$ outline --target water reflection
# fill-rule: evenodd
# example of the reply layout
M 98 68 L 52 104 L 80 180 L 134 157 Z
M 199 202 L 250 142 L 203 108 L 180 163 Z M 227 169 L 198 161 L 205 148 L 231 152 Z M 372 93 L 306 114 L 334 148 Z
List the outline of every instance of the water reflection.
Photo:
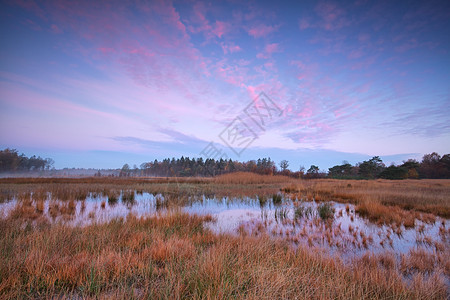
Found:
M 437 218 L 435 223 L 425 223 L 417 220 L 414 229 L 401 226 L 376 225 L 356 214 L 353 205 L 332 202 L 326 203 L 305 202 L 300 199 L 290 199 L 278 194 L 271 197 L 263 196 L 233 198 L 229 197 L 217 198 L 212 195 L 193 196 L 181 198 L 171 194 L 165 195 L 131 191 L 122 191 L 121 193 L 105 196 L 101 194 L 89 194 L 85 200 L 60 201 L 49 194 L 46 200 L 33 201 L 33 206 L 53 222 L 62 222 L 77 226 L 82 226 L 97 222 L 105 222 L 115 218 L 125 217 L 130 213 L 139 217 L 163 212 L 174 207 L 180 207 L 184 212 L 211 215 L 217 220 L 206 225 L 215 232 L 256 235 L 268 234 L 288 241 L 295 245 L 306 245 L 324 249 L 328 252 L 338 254 L 345 258 L 369 251 L 376 253 L 388 250 L 398 253 L 407 253 L 409 250 L 420 246 L 431 251 L 435 249 L 441 251 L 449 248 L 450 234 L 449 221 Z M 0 204 L 0 210 L 4 218 L 16 208 L 17 200 Z

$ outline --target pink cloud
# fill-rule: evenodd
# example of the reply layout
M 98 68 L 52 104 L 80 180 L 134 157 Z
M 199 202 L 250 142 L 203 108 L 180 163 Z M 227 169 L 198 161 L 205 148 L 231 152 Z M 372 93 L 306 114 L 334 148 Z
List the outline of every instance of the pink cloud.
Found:
M 204 74 L 208 74 L 208 67 L 200 53 L 192 44 L 179 14 L 169 1 L 154 1 L 149 3 L 139 2 L 138 7 L 141 14 L 141 18 L 130 18 L 129 8 L 126 4 L 114 6 L 95 3 L 77 3 L 62 0 L 52 5 L 45 3 L 44 7 L 53 29 L 76 35 L 82 39 L 72 39 L 71 44 L 61 46 L 67 47 L 67 51 L 77 52 L 89 62 L 93 57 L 97 60 L 104 60 L 104 65 L 112 68 L 120 66 L 139 84 L 147 86 L 151 83 L 161 87 L 173 85 L 184 86 L 181 90 L 190 91 L 187 87 L 194 77 Z M 226 25 L 218 23 L 217 34 L 222 35 L 226 30 Z M 91 14 L 94 10 L 102 11 L 98 14 Z M 234 47 L 231 51 L 237 51 Z
M 227 43 L 222 43 L 220 44 L 223 50 L 224 54 L 233 53 L 237 52 L 242 51 L 241 47 L 237 45 L 233 44 L 235 43 L 231 43 L 225 44 Z
M 307 102 L 303 103 L 301 108 L 300 111 L 296 112 L 297 117 L 299 117 L 303 119 L 305 118 L 309 118 L 313 116 L 313 110 L 317 110 L 316 109 L 313 105 L 313 102 L 311 101 L 305 101 Z
M 167 23 L 174 26 L 181 32 L 185 35 L 186 33 L 186 28 L 184 24 L 182 22 L 179 14 L 175 9 L 170 1 L 157 1 L 157 2 L 153 7 L 158 14 L 162 14 Z
M 273 26 L 261 24 L 250 28 L 247 33 L 255 38 L 257 38 L 264 37 L 278 30 L 279 26 Z
M 216 36 L 220 38 L 230 30 L 230 24 L 229 24 L 225 22 L 220 21 L 216 21 L 215 24 L 214 28 L 212 31 Z
M 258 91 L 260 88 L 256 86 L 247 86 L 246 88 L 250 98 L 253 99 L 255 99 L 261 91 Z
M 271 54 L 277 52 L 279 52 L 279 44 L 277 43 L 274 43 L 266 45 L 265 49 L 267 53 Z
M 238 61 L 238 65 L 242 66 L 246 66 L 250 64 L 251 62 L 251 61 L 243 59 L 241 59 Z
M 215 37 L 221 38 L 231 30 L 231 24 L 224 21 L 216 20 L 212 25 L 209 21 L 206 16 L 207 12 L 207 8 L 203 3 L 199 2 L 194 5 L 192 14 L 190 18 L 190 24 L 188 27 L 191 33 L 203 33 L 207 41 L 211 40 Z
M 278 43 L 272 43 L 266 45 L 264 51 L 260 53 L 257 54 L 256 57 L 262 59 L 267 59 L 271 57 L 273 53 L 280 52 L 281 52 L 280 48 Z
M 332 3 L 322 2 L 317 5 L 315 9 L 316 12 L 322 20 L 319 26 L 327 30 L 336 30 L 346 26 L 350 25 L 351 22 L 345 17 L 345 11 L 337 6 L 336 4 Z
M 193 25 L 189 26 L 190 31 L 194 33 L 202 32 L 207 31 L 205 32 L 210 32 L 212 31 L 212 27 L 206 17 L 206 8 L 204 4 L 200 2 L 198 2 L 194 5 L 193 9 L 193 13 L 191 17 L 191 21 Z
M 226 82 L 235 86 L 240 87 L 244 87 L 246 81 L 250 79 L 250 77 L 248 74 L 248 68 L 244 67 L 234 64 L 228 64 L 224 58 L 216 64 L 216 71 L 220 78 L 221 78 Z
M 285 101 L 288 97 L 287 96 L 287 90 L 285 86 L 276 78 L 272 78 L 267 81 L 263 83 L 257 85 L 253 85 L 249 84 L 245 86 L 247 92 L 251 100 L 255 100 L 257 101 L 256 97 L 262 92 L 266 93 L 277 106 L 282 110 L 287 106 Z
M 294 60 L 296 61 L 291 61 L 290 64 L 295 66 L 298 68 L 298 72 L 296 76 L 298 80 L 308 80 L 308 82 L 315 81 L 318 75 L 318 68 L 317 64 L 309 64 L 305 62 Z M 301 87 L 305 87 L 303 85 L 307 82 L 303 82 Z
M 265 64 L 264 62 L 264 67 L 268 70 L 272 72 L 275 72 L 277 70 L 274 62 L 266 62 Z
M 99 50 L 97 51 L 100 51 L 103 55 L 112 54 L 110 53 L 115 53 L 115 50 L 112 48 L 105 47 L 101 47 L 97 49 Z

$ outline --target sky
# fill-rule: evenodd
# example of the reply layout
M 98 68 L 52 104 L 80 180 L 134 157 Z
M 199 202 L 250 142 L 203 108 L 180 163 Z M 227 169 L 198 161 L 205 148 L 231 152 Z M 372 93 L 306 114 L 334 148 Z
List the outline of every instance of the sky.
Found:
M 21 153 L 54 158 L 56 168 L 71 167 L 118 168 L 127 163 L 131 165 L 168 157 L 224 158 L 242 161 L 268 156 L 277 162 L 285 158 L 293 171 L 315 164 L 324 170 L 343 161 L 354 163 L 379 155 L 387 165 L 411 158 L 419 159 L 428 152 L 450 153 L 450 1 L 444 1 L 174 1 L 39 1 L 16 0 L 0 2 L 0 148 L 15 148 Z

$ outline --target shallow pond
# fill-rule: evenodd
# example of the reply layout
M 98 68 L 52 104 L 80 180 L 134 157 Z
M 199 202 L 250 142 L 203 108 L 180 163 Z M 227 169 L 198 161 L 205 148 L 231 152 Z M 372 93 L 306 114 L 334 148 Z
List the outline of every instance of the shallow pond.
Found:
M 87 225 L 94 222 L 105 222 L 114 218 L 126 217 L 129 213 L 140 216 L 163 213 L 170 207 L 176 206 L 189 213 L 213 215 L 215 221 L 206 225 L 216 233 L 225 233 L 257 235 L 266 234 L 288 241 L 295 245 L 301 244 L 318 248 L 332 254 L 337 254 L 343 258 L 350 258 L 369 251 L 375 253 L 382 252 L 387 250 L 397 254 L 406 253 L 412 249 L 418 247 L 434 251 L 445 251 L 449 249 L 450 236 L 449 221 L 438 218 L 433 223 L 426 223 L 416 220 L 414 229 L 400 226 L 377 225 L 358 215 L 353 205 L 332 202 L 326 203 L 304 202 L 298 199 L 245 197 L 238 198 L 192 197 L 181 200 L 177 199 L 173 200 L 160 194 L 127 192 L 119 195 L 117 199 L 91 194 L 83 201 L 66 201 L 52 200 L 50 193 L 47 200 L 41 202 L 41 213 L 54 222 L 62 222 L 77 226 Z M 0 203 L 0 212 L 4 217 L 14 210 L 18 200 Z

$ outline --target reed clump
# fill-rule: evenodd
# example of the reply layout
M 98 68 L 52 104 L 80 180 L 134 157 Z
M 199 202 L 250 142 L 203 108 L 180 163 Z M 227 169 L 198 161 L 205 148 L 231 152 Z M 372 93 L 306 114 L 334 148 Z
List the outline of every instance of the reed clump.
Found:
M 297 205 L 299 206 L 295 207 L 294 212 L 294 218 L 295 220 L 303 218 L 305 215 L 305 207 L 302 205 Z
M 260 207 L 262 208 L 266 205 L 267 201 L 267 197 L 264 195 L 258 195 L 257 197 Z
M 332 219 L 334 216 L 335 209 L 333 207 L 330 203 L 322 203 L 317 207 L 317 211 L 320 218 L 324 220 L 328 219 Z
M 10 213 L 11 218 L 16 219 L 27 219 L 32 220 L 36 219 L 41 216 L 42 212 L 41 213 L 40 208 L 34 206 L 32 201 L 30 200 L 24 200 L 17 202 L 17 203 Z
M 282 195 L 278 194 L 274 194 L 273 196 L 272 194 L 272 201 L 274 205 L 281 205 L 282 201 Z
M 357 205 L 356 210 L 361 216 L 369 217 L 369 220 L 382 224 L 396 224 L 400 225 L 403 224 L 406 228 L 414 227 L 416 214 L 406 211 L 405 211 L 398 207 L 388 207 L 377 202 L 368 201 L 366 200 Z

